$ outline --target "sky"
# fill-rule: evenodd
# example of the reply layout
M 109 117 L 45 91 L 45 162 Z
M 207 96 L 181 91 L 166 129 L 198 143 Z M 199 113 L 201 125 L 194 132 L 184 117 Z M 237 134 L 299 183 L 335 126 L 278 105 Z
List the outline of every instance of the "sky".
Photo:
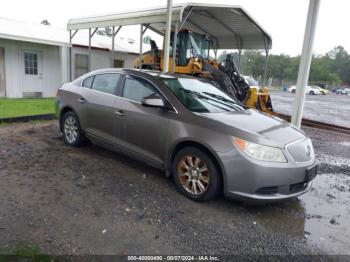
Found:
M 271 36 L 273 41 L 272 54 L 281 54 L 296 55 L 301 54 L 309 0 L 214 0 L 190 0 L 190 2 L 212 3 L 219 4 L 241 5 Z M 85 0 L 33 0 L 29 1 L 21 0 L 3 0 L 1 5 L 0 14 L 1 17 L 36 23 L 39 23 L 46 18 L 52 25 L 57 27 L 66 28 L 67 23 L 70 18 L 91 15 L 97 15 L 107 13 L 120 12 L 125 10 L 140 9 L 144 7 L 162 6 L 166 6 L 166 0 L 129 0 L 125 1 L 115 0 L 101 0 L 97 1 Z M 323 54 L 329 51 L 336 46 L 340 45 L 344 46 L 346 50 L 350 52 L 349 14 L 350 6 L 350 0 L 321 0 L 314 46 L 314 54 Z M 120 36 L 132 38 L 138 40 L 138 35 L 139 29 L 134 27 L 125 27 L 120 32 Z M 173 4 L 186 2 L 182 0 L 173 0 Z

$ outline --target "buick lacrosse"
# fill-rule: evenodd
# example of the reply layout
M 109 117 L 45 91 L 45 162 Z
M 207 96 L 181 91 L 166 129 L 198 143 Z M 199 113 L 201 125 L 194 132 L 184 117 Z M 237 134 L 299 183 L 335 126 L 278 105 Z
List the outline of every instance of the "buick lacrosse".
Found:
M 127 155 L 163 170 L 167 176 L 172 177 L 180 192 L 192 200 L 203 201 L 213 199 L 221 193 L 228 197 L 244 200 L 263 201 L 273 201 L 293 198 L 309 190 L 317 171 L 312 143 L 303 131 L 278 118 L 253 110 L 249 109 L 219 89 L 216 84 L 207 80 L 176 74 L 165 74 L 155 71 L 124 69 L 104 69 L 89 73 L 59 88 L 56 100 L 56 110 L 61 130 L 66 143 L 73 146 L 79 146 L 87 139 L 98 145 Z

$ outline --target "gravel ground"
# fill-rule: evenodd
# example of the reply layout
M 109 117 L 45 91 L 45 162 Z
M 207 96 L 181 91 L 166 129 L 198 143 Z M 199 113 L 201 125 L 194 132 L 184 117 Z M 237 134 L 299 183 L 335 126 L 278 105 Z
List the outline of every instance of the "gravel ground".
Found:
M 337 95 L 332 93 L 328 95 L 306 95 L 306 100 L 305 100 L 303 116 L 308 119 L 314 120 L 327 123 L 348 127 L 350 127 L 350 96 L 344 95 Z M 278 91 L 271 91 L 270 93 L 274 110 L 281 113 L 291 115 L 295 94 L 286 92 Z
M 61 254 L 226 254 L 258 255 L 271 254 L 349 254 L 350 234 L 350 137 L 310 129 L 306 129 L 313 139 L 320 164 L 320 175 L 316 178 L 313 190 L 297 199 L 281 204 L 254 207 L 221 198 L 207 203 L 197 203 L 189 200 L 176 191 L 174 184 L 159 171 L 123 156 L 92 145 L 76 148 L 65 145 L 55 120 L 46 122 L 21 124 L 0 127 L 0 250 L 4 253 L 9 252 L 19 245 L 29 244 L 37 247 L 45 253 L 54 255 Z

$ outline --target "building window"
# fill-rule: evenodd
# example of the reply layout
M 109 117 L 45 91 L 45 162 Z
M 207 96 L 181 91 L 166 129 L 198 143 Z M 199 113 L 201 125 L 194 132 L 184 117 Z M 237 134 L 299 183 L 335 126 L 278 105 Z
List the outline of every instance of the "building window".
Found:
M 124 60 L 116 59 L 114 61 L 114 68 L 123 68 L 124 66 Z
M 36 53 L 32 53 L 26 52 L 24 54 L 24 58 L 25 74 L 28 75 L 38 75 L 38 56 Z
M 75 54 L 75 78 L 77 78 L 87 73 L 88 73 L 89 69 L 88 68 L 88 55 L 82 54 Z

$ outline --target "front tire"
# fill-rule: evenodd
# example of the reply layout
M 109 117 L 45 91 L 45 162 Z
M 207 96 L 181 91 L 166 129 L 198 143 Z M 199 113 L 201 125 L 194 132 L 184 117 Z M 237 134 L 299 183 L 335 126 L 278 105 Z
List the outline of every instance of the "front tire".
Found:
M 76 147 L 80 146 L 84 143 L 85 139 L 84 135 L 82 132 L 79 120 L 77 116 L 74 112 L 70 111 L 66 113 L 65 113 L 62 120 L 63 132 L 64 141 L 68 144 L 72 146 L 76 146 Z
M 310 91 L 309 94 L 311 95 L 315 95 L 314 91 Z
M 172 171 L 173 179 L 179 190 L 183 194 L 187 197 L 195 201 L 202 202 L 211 200 L 217 197 L 222 187 L 222 180 L 219 172 L 211 157 L 201 150 L 194 147 L 187 147 L 180 150 L 176 155 L 172 164 Z

